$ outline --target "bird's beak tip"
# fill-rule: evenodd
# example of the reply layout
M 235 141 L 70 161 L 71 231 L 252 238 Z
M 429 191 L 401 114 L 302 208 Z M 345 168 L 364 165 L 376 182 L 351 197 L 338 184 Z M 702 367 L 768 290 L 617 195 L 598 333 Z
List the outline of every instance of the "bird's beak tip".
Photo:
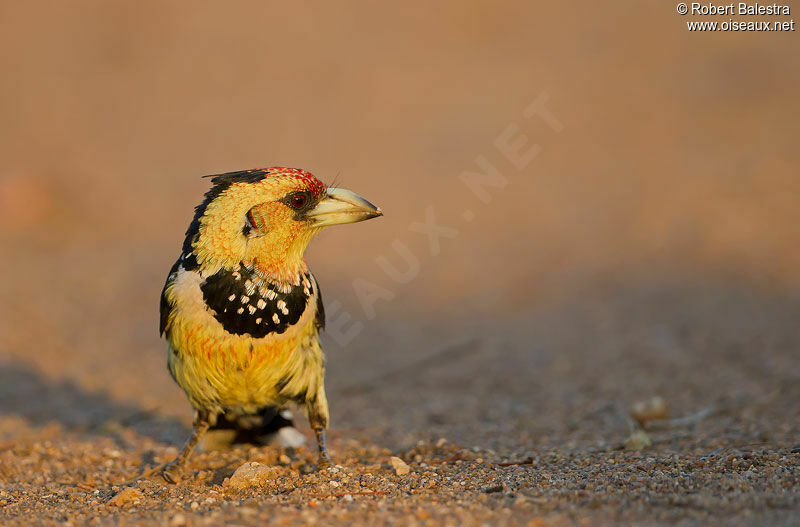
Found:
M 358 222 L 378 217 L 383 215 L 383 211 L 362 197 L 346 189 L 333 188 L 328 190 L 328 196 L 324 199 L 308 214 L 313 220 L 315 226 L 320 227 Z

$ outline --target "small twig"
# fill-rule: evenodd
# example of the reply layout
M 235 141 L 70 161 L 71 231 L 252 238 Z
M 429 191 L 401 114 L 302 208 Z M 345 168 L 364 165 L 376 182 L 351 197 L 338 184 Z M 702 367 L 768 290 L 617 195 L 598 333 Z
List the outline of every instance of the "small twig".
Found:
M 647 429 L 662 429 L 676 427 L 680 427 L 696 423 L 722 410 L 720 408 L 714 405 L 710 405 L 693 414 L 686 416 L 663 420 L 652 420 L 647 423 Z
M 379 491 L 370 491 L 348 492 L 342 493 L 321 495 L 317 494 L 312 495 L 311 497 L 316 499 L 337 498 L 343 497 L 347 495 L 355 496 L 360 495 L 387 495 L 390 493 L 387 491 Z
M 459 453 L 447 458 L 439 460 L 434 460 L 430 462 L 431 465 L 435 465 L 447 463 L 466 459 L 463 454 Z
M 517 466 L 526 465 L 533 465 L 534 461 L 532 457 L 529 457 L 524 460 L 519 462 L 513 462 L 497 463 L 494 465 L 501 467 Z
M 694 414 L 685 417 L 670 419 L 665 423 L 669 426 L 684 426 L 704 419 L 713 413 L 717 409 L 712 405 L 705 408 Z

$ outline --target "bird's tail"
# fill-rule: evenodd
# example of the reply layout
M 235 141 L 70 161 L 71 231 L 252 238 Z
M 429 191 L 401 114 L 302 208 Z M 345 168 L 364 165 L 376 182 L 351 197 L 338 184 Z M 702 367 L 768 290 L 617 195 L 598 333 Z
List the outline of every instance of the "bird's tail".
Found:
M 206 450 L 223 450 L 239 444 L 265 445 L 272 445 L 287 448 L 296 448 L 305 444 L 306 440 L 302 433 L 294 427 L 292 413 L 288 410 L 269 406 L 261 408 L 258 412 L 251 414 L 238 414 L 228 413 L 219 416 L 215 425 L 210 428 L 203 441 L 202 447 Z

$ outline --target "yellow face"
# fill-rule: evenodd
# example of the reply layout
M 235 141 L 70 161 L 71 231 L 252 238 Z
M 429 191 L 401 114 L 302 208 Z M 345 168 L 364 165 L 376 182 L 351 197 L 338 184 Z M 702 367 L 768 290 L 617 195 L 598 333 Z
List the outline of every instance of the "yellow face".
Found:
M 352 192 L 342 189 L 330 189 L 310 173 L 297 169 L 277 167 L 225 174 L 212 178 L 214 186 L 206 196 L 206 201 L 198 207 L 198 215 L 187 233 L 187 242 L 204 272 L 213 273 L 222 268 L 230 269 L 241 263 L 251 266 L 274 280 L 289 283 L 297 283 L 300 274 L 307 270 L 303 257 L 305 249 L 312 238 L 325 226 L 356 222 L 383 215 L 379 209 Z

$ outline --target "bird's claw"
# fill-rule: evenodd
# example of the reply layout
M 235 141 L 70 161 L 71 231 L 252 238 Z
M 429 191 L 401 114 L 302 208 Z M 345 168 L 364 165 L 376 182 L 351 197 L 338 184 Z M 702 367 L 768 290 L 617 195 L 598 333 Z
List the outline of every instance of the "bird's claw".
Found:
M 334 466 L 333 462 L 327 454 L 321 454 L 318 458 L 317 465 L 320 470 L 330 468 Z
M 182 467 L 175 463 L 169 463 L 165 465 L 161 472 L 161 477 L 168 483 L 172 484 L 176 484 L 181 481 L 182 477 Z

